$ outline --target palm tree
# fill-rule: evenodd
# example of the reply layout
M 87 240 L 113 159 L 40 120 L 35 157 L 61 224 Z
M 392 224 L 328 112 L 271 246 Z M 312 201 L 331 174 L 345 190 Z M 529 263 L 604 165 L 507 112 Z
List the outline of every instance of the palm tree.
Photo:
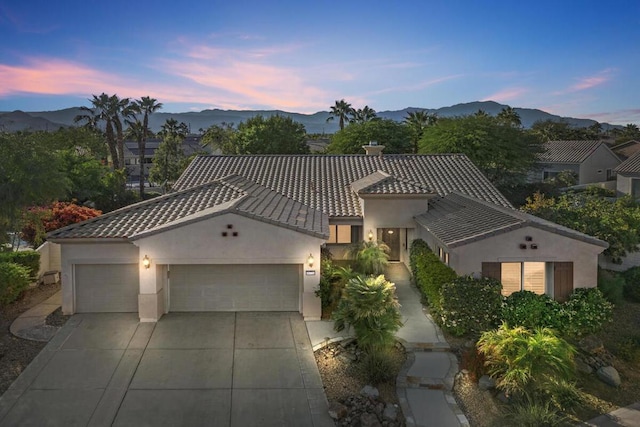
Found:
M 361 109 L 352 109 L 351 113 L 351 117 L 350 121 L 356 123 L 362 123 L 378 119 L 377 115 L 375 110 L 367 106 L 366 106 Z
M 371 241 L 367 242 L 362 241 L 351 245 L 348 249 L 345 255 L 350 259 L 355 261 L 357 271 L 367 275 L 378 274 L 383 274 L 385 269 L 388 264 L 390 250 L 389 246 L 382 242 Z
M 168 136 L 178 138 L 182 140 L 188 135 L 188 126 L 183 122 L 178 123 L 176 119 L 170 118 L 165 121 L 165 123 L 161 127 L 161 131 L 157 133 L 164 138 Z
M 140 198 L 144 199 L 145 163 L 144 164 L 145 146 L 145 139 L 149 129 L 144 128 L 143 123 L 137 117 L 135 120 L 127 119 L 125 121 L 128 126 L 125 132 L 126 138 L 136 140 L 138 145 L 139 153 L 139 170 L 140 168 L 139 188 Z
M 508 125 L 515 127 L 521 127 L 522 125 L 520 116 L 512 107 L 508 106 L 504 107 L 496 117 L 500 123 Z
M 419 142 L 423 135 L 426 127 L 434 125 L 437 121 L 437 115 L 428 113 L 426 110 L 420 110 L 418 111 L 413 111 L 408 113 L 404 120 L 404 122 L 410 129 L 412 136 L 413 150 L 414 154 L 418 154 Z
M 115 94 L 109 97 L 108 106 L 108 112 L 111 116 L 115 133 L 118 155 L 118 161 L 121 168 L 124 167 L 124 138 L 125 140 L 123 125 L 123 120 L 130 119 L 135 116 L 135 108 L 131 107 L 129 98 L 123 98 L 121 99 Z
M 329 122 L 335 118 L 339 118 L 339 124 L 340 130 L 344 130 L 345 122 L 349 123 L 349 116 L 352 115 L 353 111 L 352 105 L 343 99 L 339 101 L 336 100 L 334 106 L 331 106 L 330 117 L 328 117 L 326 121 Z
M 146 148 L 146 141 L 150 133 L 149 124 L 149 116 L 155 112 L 162 108 L 163 104 L 156 101 L 156 99 L 145 96 L 131 103 L 131 109 L 137 114 L 143 114 L 143 121 L 141 122 L 136 118 L 133 122 L 129 119 L 126 120 L 133 137 L 138 143 L 140 170 L 140 180 L 139 185 L 140 197 L 144 198 L 144 182 L 145 178 L 144 161 L 144 156 Z
M 85 126 L 97 129 L 100 122 L 104 121 L 104 134 L 111 158 L 113 169 L 117 170 L 121 168 L 124 162 L 120 162 L 121 158 L 118 152 L 118 147 L 115 135 L 112 108 L 112 99 L 105 92 L 98 96 L 94 95 L 90 101 L 93 108 L 81 107 L 84 114 L 77 115 L 74 119 L 75 123 L 86 121 Z

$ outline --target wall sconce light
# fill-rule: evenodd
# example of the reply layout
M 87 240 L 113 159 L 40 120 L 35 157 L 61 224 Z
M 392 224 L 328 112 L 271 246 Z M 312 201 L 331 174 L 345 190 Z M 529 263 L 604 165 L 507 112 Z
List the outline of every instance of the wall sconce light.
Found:
M 307 260 L 307 265 L 308 263 L 309 268 L 312 268 L 314 263 L 314 258 L 311 252 Z
M 148 256 L 149 255 L 145 255 L 142 260 L 142 263 L 146 270 L 150 268 L 150 260 Z
M 373 231 L 371 230 L 369 230 L 368 236 L 368 240 L 371 241 L 373 240 L 374 234 L 373 236 Z

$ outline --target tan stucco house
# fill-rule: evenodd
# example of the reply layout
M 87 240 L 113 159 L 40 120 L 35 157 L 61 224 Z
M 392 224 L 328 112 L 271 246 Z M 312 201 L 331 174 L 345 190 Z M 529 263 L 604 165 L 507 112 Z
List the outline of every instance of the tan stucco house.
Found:
M 640 198 L 640 151 L 627 159 L 615 168 L 616 176 L 616 188 L 618 195 L 629 195 L 637 199 Z
M 175 184 L 173 193 L 136 204 L 50 233 L 49 240 L 61 244 L 64 313 L 121 311 L 138 312 L 142 321 L 155 321 L 169 311 L 299 311 L 307 320 L 320 318 L 320 300 L 315 294 L 319 283 L 321 246 L 326 246 L 338 258 L 349 244 L 372 238 L 383 241 L 391 247 L 390 261 L 408 263 L 411 242 L 419 237 L 428 241 L 434 251 L 460 274 L 495 275 L 498 268 L 501 278 L 513 291 L 517 286 L 527 289 L 535 282 L 535 290 L 562 297 L 575 287 L 596 287 L 597 255 L 605 249 L 607 243 L 516 211 L 464 154 L 424 155 L 383 155 L 381 146 L 365 146 L 370 155 L 283 155 L 197 156 Z
M 577 177 L 577 184 L 581 185 L 615 180 L 614 170 L 621 162 L 617 155 L 602 141 L 594 140 L 579 141 L 575 140 L 545 141 L 539 154 L 535 170 L 530 173 L 529 178 L 531 182 L 539 182 L 556 177 L 560 172 L 567 171 L 574 172 Z

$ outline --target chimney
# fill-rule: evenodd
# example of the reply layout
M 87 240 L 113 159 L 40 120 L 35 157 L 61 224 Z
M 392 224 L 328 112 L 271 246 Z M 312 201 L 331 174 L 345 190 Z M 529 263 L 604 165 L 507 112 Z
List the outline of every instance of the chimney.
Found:
M 378 145 L 377 141 L 370 141 L 368 145 L 365 145 L 361 147 L 366 151 L 366 155 L 378 155 L 382 158 L 382 152 L 385 147 L 384 145 Z

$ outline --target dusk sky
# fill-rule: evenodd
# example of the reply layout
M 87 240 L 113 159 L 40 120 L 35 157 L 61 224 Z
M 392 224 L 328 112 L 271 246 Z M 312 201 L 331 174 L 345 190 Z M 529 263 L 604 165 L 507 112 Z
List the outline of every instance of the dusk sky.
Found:
M 44 111 L 90 104 L 87 99 L 102 92 L 127 97 L 151 96 L 164 104 L 163 112 L 199 111 L 205 109 L 278 109 L 291 112 L 311 113 L 326 110 L 342 97 L 359 109 L 365 105 L 380 111 L 412 107 L 435 108 L 480 100 L 491 100 L 517 107 L 538 108 L 557 115 L 586 118 L 617 124 L 640 123 L 640 0 L 438 1 L 312 1 L 146 1 L 0 0 L 0 111 Z

